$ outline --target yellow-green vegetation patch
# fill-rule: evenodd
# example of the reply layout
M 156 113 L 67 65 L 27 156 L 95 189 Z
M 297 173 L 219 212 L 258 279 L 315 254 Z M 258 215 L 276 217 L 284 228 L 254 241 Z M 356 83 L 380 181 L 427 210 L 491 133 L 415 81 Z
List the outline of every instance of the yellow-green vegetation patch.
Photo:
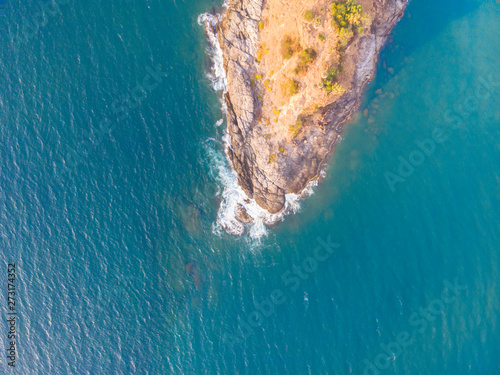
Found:
M 273 109 L 273 110 L 274 115 L 278 115 L 282 112 L 275 107 Z
M 269 162 L 273 162 L 276 161 L 277 157 L 275 154 L 271 154 L 269 157 Z
M 340 28 L 338 32 L 338 50 L 341 51 L 347 46 L 354 36 L 354 32 L 350 29 L 346 28 Z
M 299 51 L 301 48 L 300 44 L 297 39 L 294 39 L 289 36 L 285 36 L 283 40 L 281 45 L 282 55 L 284 59 L 288 59 L 292 57 L 295 53 Z
M 300 119 L 298 120 L 297 120 L 295 124 L 290 126 L 289 128 L 293 135 L 293 138 L 295 138 L 302 128 L 303 127 L 303 123 Z
M 342 71 L 342 66 L 337 66 L 339 67 L 332 67 L 326 71 L 323 75 L 324 79 L 320 82 L 320 87 L 324 88 L 327 93 L 333 93 L 335 90 L 335 93 L 339 93 L 340 88 L 341 86 L 337 83 L 338 76 Z
M 343 49 L 355 35 L 364 33 L 365 27 L 369 27 L 371 22 L 369 16 L 363 11 L 362 6 L 358 4 L 355 0 L 349 0 L 345 2 L 334 2 L 331 6 L 331 12 L 333 19 L 333 24 L 337 29 L 339 37 L 339 49 Z
M 304 19 L 309 22 L 312 22 L 314 18 L 314 15 L 312 11 L 306 11 L 304 14 Z
M 260 48 L 257 52 L 257 54 L 255 60 L 258 63 L 260 63 L 262 59 L 262 51 Z
M 338 95 L 343 93 L 345 90 L 345 88 L 337 82 L 336 82 L 332 84 L 329 90 L 327 90 L 328 92 L 334 95 Z
M 309 115 L 313 115 L 319 112 L 322 107 L 322 104 L 320 103 L 314 103 L 316 104 L 312 104 L 306 109 L 305 114 L 309 116 Z
M 259 21 L 258 26 L 259 31 L 263 30 L 264 26 L 264 22 L 263 21 Z
M 326 37 L 321 33 L 319 34 L 318 35 L 318 39 L 321 41 L 325 41 L 326 39 Z
M 268 79 L 264 81 L 263 84 L 263 85 L 267 90 L 272 91 L 272 89 L 270 85 L 270 80 Z
M 288 79 L 282 83 L 281 91 L 283 96 L 287 97 L 287 98 L 297 94 L 299 90 L 299 83 L 296 81 L 292 79 Z
M 255 79 L 256 79 L 259 80 L 257 79 L 262 79 L 263 76 L 261 76 L 263 75 L 259 73 L 255 75 Z
M 256 62 L 259 63 L 261 62 L 262 58 L 263 55 L 269 52 L 269 49 L 265 47 L 267 46 L 264 44 L 262 44 L 259 48 L 258 52 L 257 50 L 257 55 L 255 59 Z
M 311 63 L 316 59 L 317 55 L 316 51 L 312 48 L 308 48 L 304 50 L 299 54 L 299 60 L 296 67 L 295 72 L 297 74 L 304 73 L 306 72 L 308 68 L 310 63 Z
M 321 26 L 322 24 L 322 20 L 321 16 L 319 16 L 315 18 L 314 21 L 314 26 L 317 28 Z

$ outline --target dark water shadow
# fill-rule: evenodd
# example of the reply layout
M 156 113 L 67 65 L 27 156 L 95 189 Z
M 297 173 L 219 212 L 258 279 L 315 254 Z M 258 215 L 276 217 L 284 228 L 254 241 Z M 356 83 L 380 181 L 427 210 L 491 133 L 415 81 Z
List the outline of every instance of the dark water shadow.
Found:
M 411 55 L 425 44 L 436 37 L 445 30 L 449 24 L 467 15 L 476 11 L 482 2 L 476 1 L 464 0 L 455 2 L 450 7 L 450 1 L 446 0 L 412 0 L 408 5 L 404 16 L 396 26 L 388 40 L 386 45 L 380 55 L 380 64 L 386 63 L 386 65 L 392 67 L 396 74 L 405 66 L 405 58 Z M 377 72 L 377 79 L 384 79 L 392 74 L 385 69 Z

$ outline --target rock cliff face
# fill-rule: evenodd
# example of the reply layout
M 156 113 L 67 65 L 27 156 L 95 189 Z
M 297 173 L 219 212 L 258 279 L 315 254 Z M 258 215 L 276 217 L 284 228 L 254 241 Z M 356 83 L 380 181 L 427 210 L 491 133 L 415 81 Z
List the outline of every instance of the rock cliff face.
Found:
M 346 48 L 343 57 L 345 64 L 354 67 L 344 74 L 344 79 L 349 81 L 348 88 L 343 94 L 323 104 L 316 114 L 305 119 L 300 132 L 283 144 L 283 139 L 278 140 L 278 136 L 262 137 L 262 100 L 252 78 L 260 71 L 257 56 L 261 47 L 260 35 L 261 23 L 265 5 L 263 0 L 231 0 L 224 18 L 218 25 L 219 42 L 224 56 L 224 65 L 227 81 L 227 92 L 225 96 L 230 144 L 228 152 L 234 168 L 238 172 L 239 183 L 246 194 L 271 213 L 278 213 L 284 206 L 286 193 L 300 193 L 310 181 L 318 178 L 321 168 L 340 136 L 342 126 L 359 106 L 360 97 L 365 86 L 373 78 L 378 53 L 393 27 L 402 16 L 407 2 L 399 0 L 381 0 L 365 1 L 371 10 L 371 27 L 361 36 L 354 38 Z M 269 155 L 279 146 L 287 152 L 276 155 L 271 159 Z M 292 101 L 290 107 L 301 105 Z

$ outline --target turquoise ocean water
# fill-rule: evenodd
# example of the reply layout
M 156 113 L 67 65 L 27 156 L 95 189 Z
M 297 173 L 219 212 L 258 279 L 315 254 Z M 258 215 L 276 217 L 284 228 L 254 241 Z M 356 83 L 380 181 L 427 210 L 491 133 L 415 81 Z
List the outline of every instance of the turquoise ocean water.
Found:
M 500 145 L 499 4 L 494 1 L 413 0 L 380 56 L 376 77 L 366 90 L 360 110 L 326 168 L 326 177 L 294 214 L 259 238 L 229 235 L 216 224 L 227 178 L 223 153 L 224 126 L 219 97 L 207 73 L 211 68 L 209 46 L 197 16 L 221 5 L 219 1 L 156 0 L 58 1 L 58 7 L 40 11 L 40 2 L 1 1 L 0 92 L 0 284 L 6 296 L 7 263 L 17 264 L 18 351 L 15 370 L 7 366 L 5 354 L 0 357 L 0 372 L 22 374 L 486 374 L 500 373 L 500 346 L 498 273 L 500 236 Z M 1 298 L 0 346 L 7 348 L 6 302 Z

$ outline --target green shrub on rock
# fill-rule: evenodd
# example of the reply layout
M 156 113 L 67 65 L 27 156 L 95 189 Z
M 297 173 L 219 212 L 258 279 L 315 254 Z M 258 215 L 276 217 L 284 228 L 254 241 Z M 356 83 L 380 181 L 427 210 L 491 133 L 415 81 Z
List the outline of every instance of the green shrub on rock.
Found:
M 337 82 L 338 76 L 342 71 L 342 66 L 337 67 L 333 67 L 329 69 L 325 72 L 326 78 L 323 79 L 320 86 L 324 88 L 327 93 L 339 94 L 344 91 L 343 87 Z
M 331 12 L 333 19 L 333 23 L 337 28 L 339 36 L 339 48 L 341 49 L 345 47 L 356 34 L 362 34 L 365 28 L 370 26 L 370 20 L 367 14 L 363 12 L 362 6 L 358 4 L 355 0 L 349 0 L 345 2 L 334 2 L 331 6 Z
M 309 64 L 315 60 L 317 56 L 317 54 L 315 50 L 311 48 L 307 48 L 300 53 L 299 57 L 299 61 L 295 70 L 295 74 L 303 73 L 307 71 Z
M 309 22 L 313 21 L 314 17 L 313 13 L 310 11 L 306 11 L 304 15 L 305 20 Z
M 303 127 L 303 123 L 300 119 L 296 121 L 295 125 L 291 125 L 289 128 L 293 135 L 293 138 L 295 138 L 302 128 Z
M 292 79 L 288 79 L 287 81 L 283 82 L 282 87 L 281 86 L 283 96 L 287 97 L 288 98 L 292 96 L 297 94 L 299 90 L 299 83 L 296 81 Z
M 282 55 L 284 59 L 288 59 L 292 57 L 301 48 L 299 42 L 295 39 L 293 39 L 289 36 L 287 36 L 283 39 L 281 47 L 282 51 Z

